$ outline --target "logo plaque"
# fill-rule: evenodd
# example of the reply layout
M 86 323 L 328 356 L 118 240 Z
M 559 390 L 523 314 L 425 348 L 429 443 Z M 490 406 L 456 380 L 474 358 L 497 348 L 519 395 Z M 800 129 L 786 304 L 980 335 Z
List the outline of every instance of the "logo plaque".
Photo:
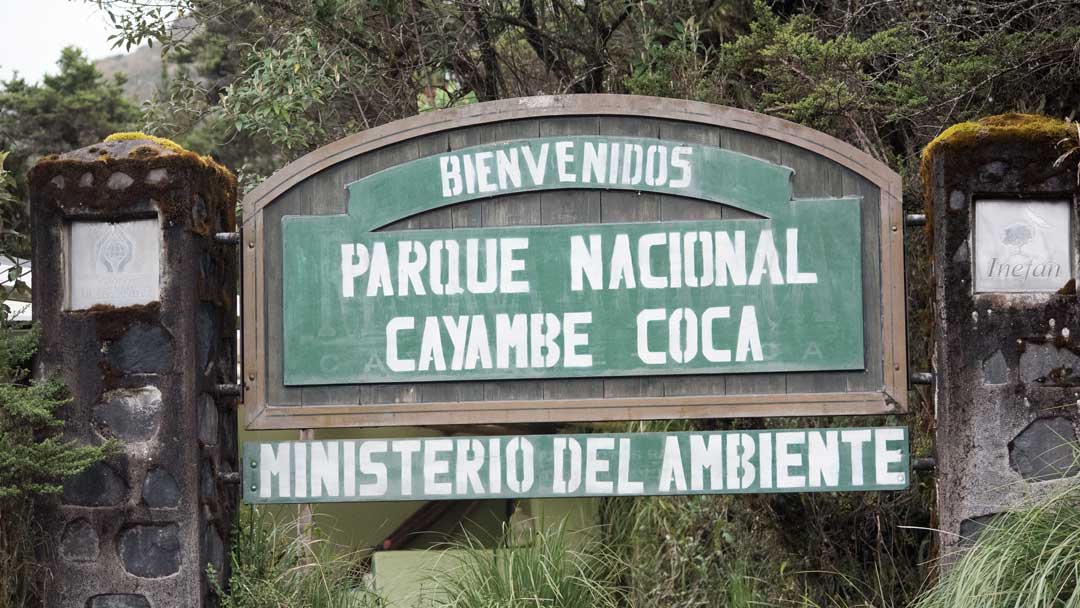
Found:
M 73 310 L 84 309 L 97 305 L 127 306 L 152 302 L 159 299 L 160 230 L 156 219 L 115 222 L 72 222 L 69 227 L 69 271 L 68 308 Z

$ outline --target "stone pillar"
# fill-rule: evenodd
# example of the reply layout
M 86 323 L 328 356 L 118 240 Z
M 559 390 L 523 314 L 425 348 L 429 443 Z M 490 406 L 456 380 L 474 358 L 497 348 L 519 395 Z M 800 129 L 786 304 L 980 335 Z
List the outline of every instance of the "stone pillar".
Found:
M 1071 133 L 1064 123 L 1035 115 L 1003 115 L 954 126 L 930 145 L 924 154 L 922 172 L 932 234 L 935 300 L 933 360 L 936 386 L 937 509 L 940 530 L 938 548 L 948 565 L 994 515 L 1059 490 L 1080 472 L 1075 458 L 1080 390 L 1080 308 L 1076 294 L 1078 193 L 1076 159 L 1057 167 L 1054 162 L 1066 150 L 1058 144 Z
M 229 534 L 240 490 L 228 474 L 237 470 L 235 402 L 216 393 L 215 385 L 236 383 L 236 309 L 237 257 L 234 245 L 215 242 L 214 233 L 235 231 L 236 182 L 227 169 L 163 140 L 134 139 L 103 143 L 39 162 L 30 173 L 32 221 L 34 315 L 42 329 L 37 374 L 59 374 L 71 389 L 72 401 L 63 411 L 65 437 L 89 444 L 118 439 L 120 452 L 65 483 L 60 499 L 43 507 L 40 522 L 46 535 L 46 606 L 58 608 L 150 608 L 214 606 L 206 571 L 208 563 L 224 578 Z

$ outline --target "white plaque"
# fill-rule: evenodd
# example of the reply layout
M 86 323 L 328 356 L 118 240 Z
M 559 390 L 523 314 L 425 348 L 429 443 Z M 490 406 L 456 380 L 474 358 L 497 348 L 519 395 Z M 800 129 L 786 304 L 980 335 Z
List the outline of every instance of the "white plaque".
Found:
M 975 204 L 974 267 L 976 292 L 1053 292 L 1062 288 L 1073 277 L 1070 220 L 1071 205 L 1066 201 L 977 200 Z
M 127 306 L 158 301 L 160 292 L 160 230 L 157 218 L 114 223 L 104 222 L 71 222 L 68 232 L 69 238 L 67 251 L 69 260 L 68 291 L 68 309 L 84 309 L 100 304 Z

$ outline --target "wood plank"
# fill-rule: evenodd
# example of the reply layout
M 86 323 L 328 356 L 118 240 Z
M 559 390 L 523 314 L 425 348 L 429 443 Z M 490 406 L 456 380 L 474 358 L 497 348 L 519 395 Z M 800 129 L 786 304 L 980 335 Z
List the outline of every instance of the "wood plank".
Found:
M 838 197 L 843 196 L 842 167 L 812 152 L 786 144 L 782 150 L 782 164 L 794 169 L 793 188 L 795 198 L 826 197 Z M 845 389 L 847 381 L 845 372 L 814 372 L 810 373 L 790 373 L 787 378 L 787 393 L 810 393 L 840 391 Z M 818 321 L 829 322 L 827 318 Z
M 453 227 L 478 227 L 482 226 L 483 201 L 478 200 L 456 205 L 452 209 Z M 480 126 L 451 131 L 448 135 L 449 150 L 456 150 L 482 144 L 481 131 Z
M 282 275 L 281 218 L 288 214 L 293 215 L 302 213 L 302 201 L 297 187 L 288 192 L 263 213 L 264 225 L 263 237 L 265 244 L 265 271 L 264 304 L 267 341 L 266 357 L 266 397 L 269 405 L 302 405 L 302 390 L 298 387 L 287 387 L 283 385 L 283 349 L 280 343 L 283 324 L 282 287 Z
M 558 190 L 541 193 L 541 223 L 545 225 L 595 223 L 601 222 L 601 190 Z M 540 136 L 545 137 L 552 137 L 564 135 L 597 135 L 599 131 L 599 117 L 568 117 L 545 119 L 540 122 Z
M 421 227 L 438 228 L 458 228 L 481 227 L 483 208 L 482 201 L 471 201 L 420 215 Z M 484 384 L 476 381 L 463 381 L 461 382 L 443 382 L 422 384 L 419 388 L 422 402 L 452 402 L 482 400 L 484 396 Z M 454 131 L 445 134 L 447 147 L 450 151 L 482 144 L 480 127 Z
M 395 165 L 419 158 L 418 140 L 409 140 L 382 149 L 362 157 L 358 169 L 358 179 Z M 377 383 L 361 385 L 360 400 L 361 404 L 384 403 L 409 403 L 418 401 L 420 391 L 412 384 Z M 380 229 L 384 231 L 407 229 L 415 229 L 419 227 L 419 220 L 415 217 L 410 217 Z
M 640 397 L 599 399 L 484 401 L 464 403 L 410 403 L 363 406 L 329 406 L 321 408 L 286 407 L 272 408 L 255 423 L 259 429 L 292 428 L 403 426 L 426 426 L 436 420 L 455 425 L 482 424 L 523 424 L 539 422 L 580 422 L 704 418 L 745 418 L 776 416 L 820 416 L 890 414 L 898 411 L 896 405 L 886 401 L 880 392 L 839 394 L 802 394 L 660 397 Z
M 780 164 L 782 160 L 780 146 L 774 141 L 762 136 L 732 129 L 721 129 L 721 147 L 775 163 Z M 786 373 L 764 373 L 762 374 L 735 374 L 727 376 L 726 388 L 729 395 L 750 394 L 766 394 L 785 393 L 787 384 Z M 746 219 L 755 217 L 755 215 L 737 208 L 724 207 L 724 219 Z
M 842 177 L 843 190 L 846 195 L 862 196 L 861 212 L 863 269 L 862 273 L 864 318 L 863 322 L 866 369 L 861 372 L 850 372 L 845 374 L 847 389 L 853 391 L 878 390 L 884 387 L 883 348 L 883 338 L 880 320 L 882 316 L 882 291 L 880 227 L 881 218 L 880 201 L 881 192 L 877 187 L 848 169 L 844 169 Z
M 421 214 L 417 216 L 418 222 L 417 228 L 424 229 L 453 228 L 453 220 L 454 206 L 447 206 Z M 448 133 L 436 133 L 422 137 L 418 141 L 418 156 L 422 158 L 444 153 L 450 151 L 450 143 Z
M 324 173 L 325 179 L 309 180 L 299 186 L 298 191 L 305 214 L 320 215 L 345 213 L 347 209 L 347 195 L 345 184 L 357 178 L 357 163 L 347 163 Z M 360 404 L 360 385 L 325 385 L 323 386 L 303 386 L 302 391 L 302 404 L 309 405 Z M 334 326 L 331 322 L 319 322 L 318 327 L 318 337 L 330 340 L 340 337 L 340 333 L 350 333 L 350 328 Z M 321 298 L 320 302 L 322 310 L 321 318 L 330 320 L 332 311 L 325 308 L 335 306 L 342 308 L 346 305 L 341 299 L 334 301 L 328 298 Z M 322 244 L 327 259 L 333 259 L 333 252 L 328 250 L 335 245 L 329 242 Z M 329 290 L 327 286 L 322 287 Z
M 661 195 L 660 200 L 661 221 L 719 220 L 723 218 L 723 213 L 726 206 L 702 200 L 673 196 Z M 691 123 L 665 122 L 660 126 L 660 139 L 699 144 L 720 147 L 720 128 L 706 128 Z
M 487 227 L 503 226 L 536 225 L 541 224 L 541 196 L 538 192 L 521 194 L 482 200 L 482 226 Z M 538 380 L 483 381 L 483 394 L 485 400 L 509 400 L 542 399 L 544 393 L 542 381 Z M 481 127 L 481 139 L 484 144 L 503 141 L 538 137 L 540 133 L 540 120 L 533 119 L 489 124 Z
M 661 221 L 660 196 L 655 194 L 613 190 L 601 192 L 601 222 L 606 223 L 631 222 L 652 222 Z M 604 397 L 658 397 L 664 395 L 664 383 L 662 379 L 655 377 L 604 378 Z M 619 117 L 600 117 L 599 122 L 599 134 L 607 136 L 632 136 L 654 138 L 660 138 L 660 122 L 649 119 L 634 119 Z
M 545 225 L 564 224 L 586 224 L 599 223 L 601 219 L 601 190 L 564 190 L 541 193 L 541 223 Z M 546 399 L 591 398 L 604 396 L 604 380 L 599 378 L 579 378 L 575 379 L 542 380 L 543 394 Z M 540 123 L 540 134 L 544 137 L 567 135 L 595 135 L 599 133 L 599 117 L 567 117 L 561 118 L 544 119 Z
M 661 221 L 721 220 L 724 216 L 725 206 L 705 201 L 680 197 L 661 195 L 660 200 Z M 726 374 L 702 374 L 700 375 L 676 376 L 664 377 L 664 396 L 703 395 L 721 395 L 726 393 Z M 663 122 L 660 126 L 660 139 L 719 147 L 720 143 L 720 128 L 705 128 L 691 123 L 673 122 Z

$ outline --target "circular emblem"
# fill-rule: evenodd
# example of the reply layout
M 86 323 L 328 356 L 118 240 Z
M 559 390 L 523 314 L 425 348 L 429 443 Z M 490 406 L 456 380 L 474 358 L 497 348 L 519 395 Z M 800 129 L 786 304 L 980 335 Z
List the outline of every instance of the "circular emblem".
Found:
M 109 273 L 115 273 L 122 272 L 133 257 L 134 251 L 134 244 L 116 224 L 111 224 L 107 232 L 98 240 L 96 248 L 98 263 Z

